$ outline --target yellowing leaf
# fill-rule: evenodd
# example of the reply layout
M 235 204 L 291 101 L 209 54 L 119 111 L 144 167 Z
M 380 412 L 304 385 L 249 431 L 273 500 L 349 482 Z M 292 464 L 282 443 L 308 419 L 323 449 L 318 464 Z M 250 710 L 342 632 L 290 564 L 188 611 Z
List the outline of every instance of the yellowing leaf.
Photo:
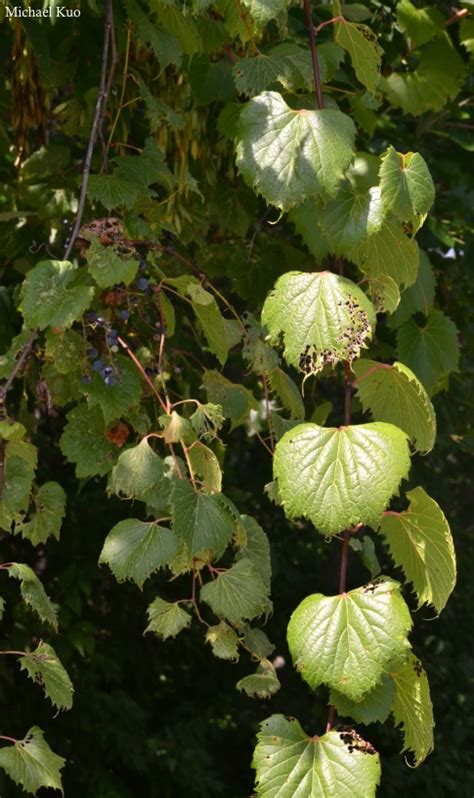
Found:
M 401 480 L 407 477 L 410 465 L 409 450 L 405 433 L 391 424 L 377 422 L 336 428 L 327 428 L 308 423 L 302 424 L 286 432 L 277 445 L 274 460 L 274 476 L 277 480 L 285 512 L 290 518 L 307 517 L 323 535 L 331 536 L 360 523 L 377 527 L 390 498 L 398 491 Z
M 385 514 L 380 525 L 380 531 L 385 538 L 396 565 L 402 567 L 408 581 L 412 582 L 420 606 L 424 604 L 432 604 L 438 613 L 442 611 L 455 585 L 456 577 L 456 562 L 454 546 L 448 522 L 438 505 L 420 486 L 406 493 L 410 503 L 408 510 L 401 512 L 390 512 Z

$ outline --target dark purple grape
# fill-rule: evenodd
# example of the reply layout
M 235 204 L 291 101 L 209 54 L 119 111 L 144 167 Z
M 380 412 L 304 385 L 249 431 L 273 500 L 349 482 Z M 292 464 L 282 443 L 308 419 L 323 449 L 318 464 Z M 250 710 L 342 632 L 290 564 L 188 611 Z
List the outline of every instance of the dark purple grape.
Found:
M 87 357 L 90 359 L 96 359 L 98 355 L 98 351 L 96 348 L 92 347 L 87 349 Z
M 105 365 L 100 359 L 93 362 L 93 369 L 99 372 L 102 372 L 105 367 Z
M 121 310 L 119 314 L 120 318 L 125 321 L 128 320 L 129 316 L 129 312 L 126 310 Z
M 134 306 L 138 304 L 138 298 L 134 296 L 132 296 L 129 298 L 130 304 L 134 305 Z
M 81 376 L 81 383 L 86 384 L 90 384 L 92 380 L 91 376 L 87 374 L 85 374 Z
M 140 271 L 144 271 L 147 267 L 147 263 L 146 259 L 140 259 L 139 262 L 139 269 Z
M 103 369 L 103 374 L 106 376 L 110 376 L 112 373 L 113 375 L 113 368 L 109 366 L 108 366 Z
M 88 311 L 85 315 L 86 320 L 88 321 L 95 322 L 97 319 L 97 315 L 95 311 Z
M 149 286 L 149 282 L 146 278 L 142 277 L 137 280 L 136 284 L 138 289 L 142 291 L 145 291 Z
M 96 321 L 99 326 L 103 326 L 105 324 L 105 320 L 103 317 L 97 316 Z
M 153 377 L 154 375 L 154 370 L 151 368 L 150 367 L 146 367 L 145 369 L 145 373 L 146 373 L 148 377 Z
M 113 375 L 109 375 L 105 377 L 104 381 L 106 385 L 111 386 L 115 385 L 116 381 L 115 377 Z

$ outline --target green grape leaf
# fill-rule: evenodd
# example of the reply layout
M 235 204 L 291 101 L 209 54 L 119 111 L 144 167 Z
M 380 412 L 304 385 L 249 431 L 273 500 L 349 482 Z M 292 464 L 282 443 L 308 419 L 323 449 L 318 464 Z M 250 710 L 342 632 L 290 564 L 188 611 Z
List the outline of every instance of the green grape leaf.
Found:
M 330 704 L 336 707 L 338 715 L 345 717 L 351 717 L 358 723 L 369 724 L 375 722 L 383 722 L 387 719 L 391 712 L 395 689 L 393 681 L 389 675 L 386 675 L 378 684 L 365 694 L 362 700 L 358 702 L 353 701 L 346 696 L 333 689 L 330 692 Z
M 170 637 L 176 637 L 181 631 L 190 626 L 192 619 L 190 614 L 180 607 L 178 603 L 169 603 L 158 597 L 150 605 L 147 610 L 148 619 L 149 623 L 144 633 L 153 632 L 165 640 Z
M 22 537 L 30 540 L 34 546 L 46 542 L 50 536 L 59 539 L 62 521 L 65 515 L 66 501 L 66 494 L 62 487 L 56 482 L 48 482 L 41 486 L 33 498 L 35 510 L 27 523 L 16 524 L 15 533 L 21 533 Z
M 349 53 L 357 78 L 371 93 L 375 93 L 380 74 L 380 68 L 383 51 L 377 40 L 376 36 L 368 26 L 343 20 L 335 23 L 335 42 Z
M 67 414 L 67 422 L 60 440 L 60 448 L 62 452 L 69 461 L 76 464 L 76 478 L 83 478 L 98 475 L 102 476 L 112 469 L 115 459 L 116 448 L 106 436 L 106 430 L 102 410 L 98 407 L 89 408 L 84 401 Z
M 266 298 L 262 312 L 262 322 L 268 326 L 271 342 L 276 343 L 283 332 L 285 358 L 289 364 L 298 367 L 307 374 L 316 374 L 328 364 L 332 365 L 345 360 L 351 361 L 358 356 L 362 347 L 371 339 L 375 322 L 375 310 L 363 292 L 351 280 L 325 271 L 320 273 L 288 272 L 279 278 L 272 293 Z
M 137 30 L 139 38 L 146 44 L 150 46 L 154 53 L 160 64 L 161 70 L 165 70 L 169 64 L 174 64 L 179 65 L 181 62 L 182 51 L 178 40 L 174 36 L 167 33 L 151 22 L 134 0 L 126 0 L 126 7 L 128 16 L 134 24 Z
M 352 550 L 356 552 L 362 564 L 370 573 L 371 579 L 375 579 L 382 571 L 377 555 L 375 545 L 372 539 L 369 535 L 364 535 L 361 537 L 352 537 L 349 542 L 349 545 Z
M 0 765 L 15 783 L 20 785 L 26 791 L 35 795 L 41 787 L 48 787 L 63 792 L 61 777 L 61 771 L 65 764 L 66 760 L 54 753 L 45 740 L 42 730 L 36 726 L 30 728 L 23 740 L 18 740 L 12 745 L 0 749 Z
M 411 653 L 407 662 L 401 670 L 391 674 L 395 688 L 392 710 L 396 725 L 401 726 L 404 738 L 404 746 L 402 751 L 413 751 L 415 767 L 421 764 L 434 747 L 433 732 L 434 724 L 433 713 L 428 680 L 420 661 Z
M 382 313 L 393 314 L 399 306 L 401 298 L 400 291 L 395 281 L 387 275 L 381 275 L 377 277 L 369 277 L 367 280 L 369 295 L 377 313 Z
M 135 499 L 144 502 L 158 511 L 166 507 L 169 500 L 170 482 L 165 476 L 165 465 L 163 461 L 153 450 L 149 444 L 147 437 L 143 437 L 139 444 L 123 451 L 120 455 L 111 473 L 108 486 L 110 492 L 128 499 Z
M 435 187 L 428 167 L 423 157 L 418 153 L 399 153 L 390 145 L 382 159 L 380 169 L 380 188 L 382 204 L 385 213 L 392 212 L 403 222 L 412 222 L 415 231 L 423 224 L 424 220 L 434 201 L 435 195 Z
M 416 280 L 420 257 L 417 242 L 403 232 L 399 223 L 387 217 L 380 231 L 370 236 L 352 249 L 348 256 L 368 277 L 378 277 L 383 275 L 391 277 L 397 285 L 411 285 Z
M 74 688 L 68 674 L 51 646 L 41 641 L 35 650 L 22 656 L 19 660 L 22 670 L 26 670 L 29 677 L 36 683 L 40 684 L 43 688 L 46 696 L 58 710 L 67 710 L 72 707 Z
M 246 182 L 269 203 L 285 211 L 303 202 L 307 197 L 318 195 L 326 199 L 334 195 L 346 169 L 352 158 L 355 127 L 351 119 L 338 110 L 326 109 L 316 111 L 291 109 L 277 92 L 265 92 L 251 100 L 244 108 L 239 117 L 240 133 L 237 148 L 237 165 Z
M 198 477 L 205 489 L 212 493 L 220 493 L 222 488 L 222 471 L 217 458 L 214 452 L 200 441 L 196 441 L 188 448 L 188 458 L 192 468 L 194 475 Z
M 169 529 L 159 525 L 156 521 L 144 522 L 138 519 L 130 518 L 121 521 L 115 525 L 106 537 L 99 559 L 99 564 L 107 563 L 118 582 L 131 580 L 141 588 L 150 575 L 161 568 L 165 568 L 175 555 L 177 548 L 176 538 L 173 532 Z
M 5 607 L 5 602 L 3 598 L 1 596 L 0 599 L 0 620 L 2 619 Z
M 227 360 L 228 352 L 227 338 L 224 321 L 216 301 L 212 294 L 204 289 L 199 285 L 189 283 L 187 292 L 191 300 L 194 312 L 203 329 L 206 339 L 211 350 L 216 356 L 223 366 Z
M 206 494 L 195 491 L 190 483 L 184 480 L 175 480 L 172 491 L 173 515 L 173 529 L 178 537 L 185 541 L 191 555 L 207 550 L 212 550 L 216 558 L 221 556 L 233 535 L 235 527 L 235 521 L 229 510 L 219 495 Z
M 271 608 L 271 604 L 268 598 L 268 589 L 257 568 L 249 558 L 245 557 L 237 562 L 229 569 L 220 573 L 215 580 L 206 584 L 201 588 L 200 595 L 201 600 L 208 604 L 217 616 L 226 618 L 230 623 L 238 623 L 244 620 L 250 620 L 263 614 L 268 614 Z
M 114 358 L 112 365 L 116 382 L 112 385 L 106 384 L 103 378 L 98 372 L 94 371 L 91 383 L 84 386 L 83 390 L 87 396 L 89 405 L 93 408 L 99 404 L 103 414 L 105 423 L 109 424 L 124 414 L 132 406 L 139 402 L 141 394 L 141 384 L 140 377 L 134 364 L 125 356 L 119 355 Z
M 252 656 L 260 660 L 265 659 L 275 650 L 275 646 L 270 641 L 265 633 L 259 628 L 252 628 L 248 625 L 246 625 L 244 637 L 241 641 L 242 646 L 253 655 Z
M 386 577 L 380 577 L 365 586 L 330 598 L 321 594 L 311 595 L 304 599 L 291 616 L 288 628 L 288 642 L 294 665 L 313 690 L 323 683 L 356 702 L 360 701 L 395 664 L 403 665 L 409 646 L 407 636 L 412 624 L 408 608 L 400 593 L 400 584 Z
M 55 368 L 60 374 L 67 374 L 76 371 L 81 360 L 83 352 L 83 337 L 73 330 L 62 331 L 59 335 L 48 328 L 45 335 L 46 346 L 45 347 L 45 354 L 47 358 L 52 360 Z
M 235 384 L 216 371 L 210 371 L 206 370 L 203 374 L 202 383 L 208 399 L 211 402 L 220 405 L 226 418 L 229 418 L 231 422 L 231 431 L 240 425 L 245 423 L 249 416 L 252 410 L 258 410 L 258 404 L 251 392 L 241 384 Z
M 471 56 L 474 52 L 474 20 L 471 18 L 463 18 L 460 24 L 459 32 L 460 40 L 461 44 L 465 47 L 467 51 Z
M 332 730 L 321 736 L 307 736 L 297 720 L 279 715 L 274 715 L 262 722 L 252 764 L 256 772 L 256 786 L 258 798 L 345 798 L 375 798 L 377 785 L 380 781 L 381 769 L 378 753 L 354 731 L 339 732 Z
M 458 371 L 459 359 L 460 354 L 457 329 L 449 317 L 439 310 L 433 309 L 429 314 L 424 325 L 420 327 L 414 319 L 410 319 L 399 328 L 397 334 L 398 355 L 400 360 L 412 370 L 423 384 L 430 396 L 435 392 L 439 382 L 450 373 Z
M 304 419 L 305 412 L 304 403 L 300 392 L 297 386 L 291 378 L 281 369 L 278 368 L 270 373 L 270 384 L 272 389 L 277 395 L 281 401 L 285 409 L 289 411 L 291 419 Z
M 419 269 L 416 281 L 401 294 L 400 303 L 397 309 L 389 321 L 389 326 L 393 328 L 397 328 L 416 313 L 421 313 L 427 317 L 433 306 L 436 281 L 431 263 L 426 253 L 420 249 L 420 258 Z
M 277 445 L 274 460 L 274 476 L 277 480 L 285 511 L 289 518 L 305 517 L 312 521 L 323 535 L 331 536 L 360 523 L 376 528 L 391 497 L 397 493 L 401 480 L 407 477 L 410 466 L 410 457 L 406 434 L 391 424 L 377 422 L 329 429 L 308 422 L 286 432 Z
M 426 7 L 419 9 L 414 6 L 409 0 L 401 0 L 397 4 L 396 10 L 398 27 L 411 41 L 412 47 L 418 47 L 430 41 L 443 33 L 444 27 L 444 19 L 442 14 L 438 9 Z
M 271 698 L 281 687 L 274 665 L 266 660 L 262 660 L 259 664 L 256 673 L 244 677 L 237 682 L 236 687 L 239 691 L 244 692 L 251 698 L 255 698 L 266 699 Z
M 184 53 L 188 55 L 195 55 L 202 50 L 202 44 L 196 22 L 190 14 L 183 13 L 182 7 L 177 4 L 162 2 L 158 0 L 150 0 L 150 5 L 154 9 L 156 18 L 160 26 L 171 36 L 178 40 Z
M 263 28 L 270 20 L 284 17 L 290 0 L 245 0 L 245 5 L 250 11 L 252 18 L 258 29 Z
M 411 582 L 418 598 L 419 605 L 432 604 L 439 614 L 444 608 L 456 582 L 456 560 L 454 546 L 448 522 L 438 505 L 420 486 L 406 493 L 409 503 L 408 509 L 402 512 L 387 512 L 380 523 L 380 530 L 386 541 L 396 565 L 403 568 L 407 581 Z
M 28 272 L 22 286 L 20 307 L 26 325 L 31 328 L 38 328 L 42 330 L 48 327 L 68 328 L 76 320 L 80 318 L 90 303 L 94 294 L 94 287 L 86 285 L 74 285 L 74 280 L 78 273 L 78 268 L 68 261 L 47 260 L 41 262 Z
M 354 191 L 349 184 L 344 184 L 335 196 L 322 207 L 318 209 L 317 222 L 322 231 L 324 239 L 328 241 L 332 254 L 349 256 L 353 248 L 362 242 L 369 236 L 379 231 L 385 219 L 385 212 L 382 207 L 379 187 L 371 187 L 368 192 L 362 194 Z
M 420 49 L 418 54 L 418 65 L 412 73 L 400 72 L 394 72 L 387 78 L 382 79 L 379 86 L 388 96 L 389 100 L 393 106 L 401 108 L 404 113 L 417 116 L 427 111 L 439 111 L 446 105 L 448 101 L 454 99 L 462 87 L 465 77 L 465 67 L 463 61 L 446 31 Z
M 431 401 L 422 384 L 408 367 L 398 362 L 388 365 L 370 360 L 361 359 L 352 364 L 356 377 L 355 386 L 364 411 L 370 410 L 375 421 L 389 422 L 400 428 L 409 436 L 417 451 L 426 454 L 433 448 L 436 436 L 436 418 Z
M 3 479 L 3 494 L 0 503 L 0 528 L 10 531 L 13 522 L 21 522 L 21 513 L 26 512 L 30 502 L 30 498 L 35 472 L 27 460 L 12 453 L 12 443 L 7 443 L 4 460 Z
M 244 558 L 252 562 L 257 570 L 261 578 L 269 590 L 271 579 L 271 569 L 270 546 L 268 538 L 266 534 L 254 518 L 246 515 L 240 515 L 240 521 L 245 537 L 245 541 L 238 550 L 236 560 Z
M 90 274 L 100 288 L 106 288 L 122 282 L 127 286 L 134 280 L 137 274 L 139 265 L 134 249 L 122 254 L 115 244 L 104 246 L 99 242 L 97 235 L 87 234 L 83 236 L 91 243 L 85 254 Z
M 267 52 L 259 52 L 254 57 L 241 59 L 235 64 L 233 69 L 235 84 L 238 92 L 253 95 L 260 93 L 278 81 L 286 90 L 305 89 L 311 91 L 313 87 L 313 77 L 312 64 L 310 52 L 292 43 L 285 43 L 276 46 Z M 321 80 L 325 82 L 326 65 L 324 59 L 318 53 L 318 58 Z
M 207 629 L 206 636 L 206 642 L 210 643 L 214 655 L 218 658 L 235 662 L 239 660 L 239 655 L 238 651 L 239 645 L 239 639 L 237 633 L 222 619 L 218 625 L 211 626 Z
M 100 202 L 109 212 L 118 207 L 122 207 L 128 209 L 134 206 L 139 196 L 142 192 L 146 194 L 147 190 L 142 187 L 139 183 L 135 183 L 130 180 L 112 174 L 110 175 L 105 174 L 103 175 L 90 175 L 88 185 L 87 194 L 90 201 L 95 202 Z
M 23 563 L 12 563 L 8 568 L 8 572 L 9 576 L 20 581 L 20 589 L 23 600 L 31 607 L 41 620 L 48 623 L 56 630 L 58 629 L 57 613 L 51 601 L 47 595 L 41 582 L 32 569 L 27 565 Z
M 8 378 L 10 374 L 15 366 L 18 355 L 29 339 L 31 335 L 31 330 L 25 330 L 13 338 L 9 348 L 7 351 L 0 355 L 0 379 Z

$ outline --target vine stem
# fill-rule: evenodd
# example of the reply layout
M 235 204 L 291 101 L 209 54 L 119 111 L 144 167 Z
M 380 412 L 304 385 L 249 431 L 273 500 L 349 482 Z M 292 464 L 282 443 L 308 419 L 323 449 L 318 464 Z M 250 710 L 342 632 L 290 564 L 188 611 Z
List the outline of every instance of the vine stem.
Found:
M 316 37 L 316 31 L 313 23 L 311 10 L 309 0 L 303 0 L 306 24 L 307 28 L 312 60 L 314 81 L 315 85 L 317 100 L 317 107 L 320 111 L 324 108 L 324 104 L 318 60 L 317 56 Z
M 0 655 L 5 655 L 24 656 L 28 656 L 28 653 L 23 651 L 11 650 L 0 650 Z
M 141 364 L 126 342 L 120 337 L 117 338 L 119 344 L 131 359 L 150 388 L 153 393 L 156 397 L 165 413 L 168 415 L 169 409 L 164 402 L 161 396 L 157 390 Z
M 108 96 L 107 73 L 108 54 L 113 20 L 112 0 L 106 0 L 104 35 L 101 66 L 99 88 L 92 125 L 82 172 L 82 181 L 75 224 L 64 254 L 64 260 L 68 260 L 81 227 L 85 205 L 91 164 L 94 147 L 99 133 L 103 111 L 106 105 Z

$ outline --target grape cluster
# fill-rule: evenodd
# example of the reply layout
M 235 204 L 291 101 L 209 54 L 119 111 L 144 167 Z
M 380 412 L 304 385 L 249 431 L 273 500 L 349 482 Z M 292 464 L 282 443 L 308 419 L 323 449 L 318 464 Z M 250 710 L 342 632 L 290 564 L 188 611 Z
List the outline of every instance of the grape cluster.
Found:
M 86 354 L 93 371 L 99 374 L 107 386 L 114 386 L 117 382 L 117 369 L 102 359 L 104 355 L 100 356 L 98 349 L 94 346 L 91 346 L 86 350 Z M 113 355 L 119 351 L 118 336 L 118 331 L 112 327 L 110 323 L 100 316 L 94 311 L 89 311 L 86 315 L 86 321 L 95 328 L 103 328 L 105 332 L 105 341 L 108 351 Z M 82 384 L 90 384 L 92 380 L 91 373 L 84 373 L 81 377 Z M 122 316 L 123 320 L 128 319 L 128 312 L 124 311 L 127 315 L 126 317 Z

